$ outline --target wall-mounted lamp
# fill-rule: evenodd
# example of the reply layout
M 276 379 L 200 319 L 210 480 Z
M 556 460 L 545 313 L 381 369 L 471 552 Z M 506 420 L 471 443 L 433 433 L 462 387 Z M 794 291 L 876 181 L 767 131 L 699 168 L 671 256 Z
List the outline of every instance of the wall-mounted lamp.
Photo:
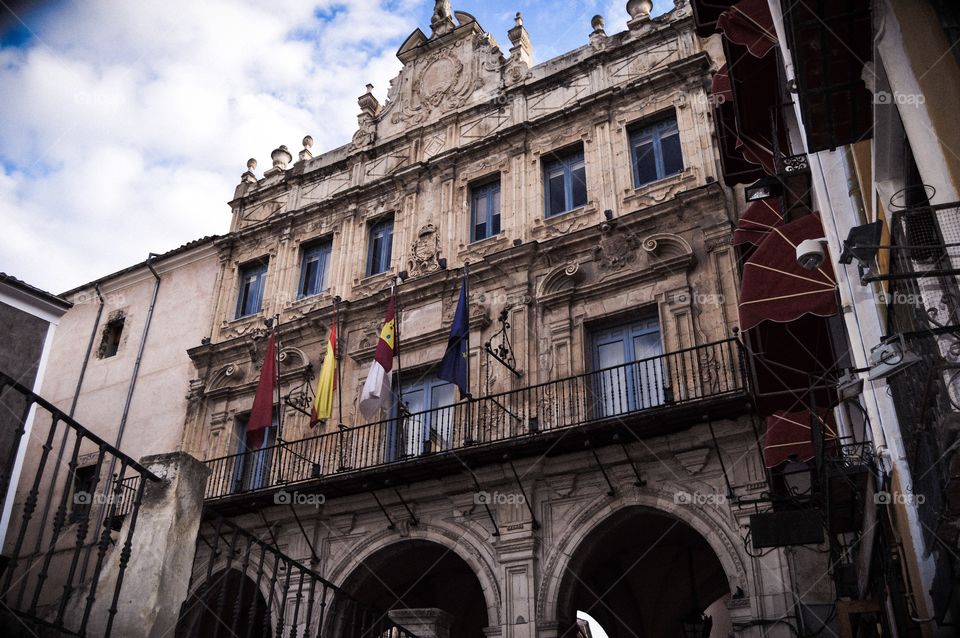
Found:
M 781 196 L 783 192 L 782 184 L 778 178 L 770 176 L 766 176 L 759 179 L 752 185 L 745 187 L 744 194 L 747 202 L 753 202 Z
M 826 253 L 825 248 L 826 238 L 818 238 L 816 239 L 807 239 L 800 242 L 796 248 L 796 259 L 799 265 L 806 270 L 814 271 L 824 263 Z
M 448 263 L 446 258 L 442 257 L 441 257 L 439 258 L 438 259 L 438 264 L 441 270 L 446 270 L 447 268 Z
M 903 335 L 896 335 L 886 339 L 870 350 L 870 358 L 871 368 L 867 378 L 871 380 L 884 379 L 920 361 L 920 357 L 907 349 Z

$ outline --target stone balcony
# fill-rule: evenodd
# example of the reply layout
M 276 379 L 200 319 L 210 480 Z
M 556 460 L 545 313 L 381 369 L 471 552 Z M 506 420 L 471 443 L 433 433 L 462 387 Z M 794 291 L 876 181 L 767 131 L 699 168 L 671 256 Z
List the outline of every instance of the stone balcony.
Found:
M 300 494 L 320 492 L 327 498 L 365 491 L 378 486 L 436 478 L 464 471 L 468 467 L 543 454 L 557 455 L 595 447 L 625 443 L 687 429 L 702 420 L 732 417 L 749 410 L 749 378 L 746 355 L 737 339 L 729 339 L 575 376 L 563 378 L 416 413 L 398 412 L 387 419 L 296 441 L 285 441 L 259 450 L 207 460 L 211 472 L 206 491 L 207 502 L 221 510 L 240 510 L 278 503 L 276 493 L 293 488 Z

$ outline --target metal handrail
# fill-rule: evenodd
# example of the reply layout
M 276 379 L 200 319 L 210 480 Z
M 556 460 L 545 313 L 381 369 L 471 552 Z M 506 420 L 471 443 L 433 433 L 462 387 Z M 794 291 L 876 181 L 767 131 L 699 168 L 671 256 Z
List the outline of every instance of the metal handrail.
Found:
M 338 431 L 207 460 L 211 472 L 205 497 L 209 500 L 317 479 L 332 474 L 376 468 L 422 457 L 535 436 L 546 431 L 554 431 L 710 399 L 746 393 L 748 385 L 745 356 L 737 339 L 727 339 L 584 373 L 409 414 L 398 414 L 383 420 Z

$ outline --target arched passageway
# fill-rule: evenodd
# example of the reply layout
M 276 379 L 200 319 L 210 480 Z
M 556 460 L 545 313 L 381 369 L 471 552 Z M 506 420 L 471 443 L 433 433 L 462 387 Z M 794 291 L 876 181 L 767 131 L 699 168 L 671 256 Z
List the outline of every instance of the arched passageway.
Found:
M 272 637 L 271 618 L 267 603 L 253 581 L 237 569 L 228 569 L 212 575 L 184 604 L 176 633 L 177 638 L 210 638 L 239 636 L 249 636 L 255 638 L 268 638 Z
M 343 584 L 343 588 L 356 599 L 378 610 L 439 608 L 453 615 L 451 635 L 460 638 L 483 638 L 488 621 L 486 604 L 480 582 L 469 565 L 453 551 L 437 543 L 418 539 L 402 541 L 380 549 L 354 568 Z
M 729 585 L 721 563 L 706 540 L 696 531 L 679 519 L 641 507 L 630 507 L 613 514 L 592 530 L 576 548 L 561 578 L 557 608 L 562 638 L 574 638 L 577 634 L 576 616 L 578 611 L 586 612 L 599 623 L 611 638 L 658 638 L 685 635 L 683 621 L 692 619 L 729 593 Z M 722 604 L 712 607 L 715 636 L 729 623 Z

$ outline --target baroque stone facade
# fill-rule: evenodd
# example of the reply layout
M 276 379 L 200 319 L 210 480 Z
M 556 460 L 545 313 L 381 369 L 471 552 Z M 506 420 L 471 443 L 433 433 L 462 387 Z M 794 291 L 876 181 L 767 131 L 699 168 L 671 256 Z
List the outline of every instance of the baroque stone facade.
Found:
M 595 18 L 588 45 L 534 66 L 529 38 L 518 14 L 509 58 L 471 16 L 437 1 L 430 36 L 417 29 L 397 52 L 404 65 L 381 105 L 368 89 L 359 99 L 359 127 L 350 144 L 315 156 L 308 136 L 295 164 L 285 146 L 274 152 L 274 165 L 258 180 L 250 164 L 234 195 L 231 233 L 216 240 L 220 260 L 211 339 L 189 351 L 198 372 L 192 385 L 183 450 L 201 459 L 227 458 L 242 449 L 244 416 L 251 407 L 268 334 L 264 319 L 279 318 L 281 395 L 300 393 L 325 354 L 336 296 L 341 299 L 342 396 L 329 423 L 310 429 L 306 413 L 286 405 L 280 437 L 290 443 L 321 435 L 356 437 L 364 424 L 355 404 L 370 365 L 389 289 L 400 278 L 402 383 L 431 378 L 446 347 L 465 265 L 470 271 L 470 377 L 474 396 L 490 396 L 584 375 L 600 367 L 598 334 L 642 319 L 652 328 L 658 353 L 682 353 L 668 365 L 679 380 L 659 402 L 701 398 L 728 370 L 702 347 L 735 336 L 737 291 L 736 265 L 731 250 L 731 197 L 717 182 L 718 166 L 707 88 L 717 63 L 692 31 L 690 6 L 681 0 L 671 12 L 653 20 L 633 2 L 629 30 L 608 36 Z M 238 518 L 246 528 L 276 534 L 280 548 L 347 590 L 375 598 L 368 573 L 396 574 L 436 550 L 472 576 L 479 606 L 446 610 L 467 621 L 452 634 L 549 638 L 568 634 L 591 586 L 576 581 L 623 549 L 622 576 L 647 597 L 630 623 L 643 624 L 647 635 L 668 635 L 691 605 L 709 606 L 717 632 L 734 630 L 738 636 L 788 635 L 786 627 L 766 626 L 792 605 L 783 552 L 749 556 L 744 540 L 747 510 L 734 507 L 726 498 L 731 483 L 742 496 L 762 492 L 766 482 L 746 408 L 720 415 L 691 414 L 645 438 L 627 427 L 533 455 L 519 450 L 450 470 L 456 453 L 425 460 L 420 478 L 397 480 L 372 472 L 361 488 L 336 488 L 342 476 L 322 464 L 310 489 L 324 496 L 322 507 L 274 505 Z M 651 180 L 638 179 L 636 135 L 651 123 L 675 119 L 683 166 Z M 560 214 L 550 214 L 548 168 L 572 149 L 583 156 L 585 197 Z M 475 240 L 476 188 L 499 179 L 499 231 Z M 305 252 L 316 242 L 328 242 L 327 283 L 315 294 L 303 295 Z M 385 270 L 371 269 L 372 229 L 392 219 L 392 252 Z M 265 267 L 259 311 L 239 312 L 250 263 Z M 627 576 L 646 553 L 623 539 L 663 527 L 667 546 L 649 539 L 654 562 Z M 249 493 L 221 499 L 237 508 L 261 507 L 284 486 L 282 479 L 258 502 Z M 511 371 L 482 347 L 509 338 Z M 545 392 L 539 407 L 540 428 L 565 398 Z M 645 573 L 675 585 L 676 595 L 658 598 Z M 593 607 L 588 611 L 609 628 L 617 626 L 616 612 Z M 201 546 L 194 572 L 209 569 Z M 444 605 L 424 594 L 424 608 Z

